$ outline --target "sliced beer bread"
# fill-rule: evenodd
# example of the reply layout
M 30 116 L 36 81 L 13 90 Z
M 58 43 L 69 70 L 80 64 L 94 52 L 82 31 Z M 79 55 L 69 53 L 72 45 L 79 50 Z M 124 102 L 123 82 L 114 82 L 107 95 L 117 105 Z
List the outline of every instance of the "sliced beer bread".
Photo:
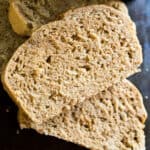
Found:
M 70 12 L 70 16 L 64 18 L 64 20 L 56 21 L 43 26 L 32 34 L 31 38 L 18 48 L 8 63 L 3 73 L 2 80 L 4 87 L 17 104 L 18 104 L 31 119 L 36 122 L 41 122 L 53 117 L 58 114 L 64 109 L 69 109 L 77 103 L 83 101 L 87 98 L 105 89 L 135 73 L 142 62 L 142 53 L 141 48 L 136 36 L 133 33 L 133 26 L 131 20 L 127 16 L 112 8 L 102 5 L 95 5 L 87 7 L 81 8 L 74 11 Z
M 44 123 L 40 124 L 33 122 L 21 111 L 19 113 L 18 118 L 21 128 L 33 128 L 38 132 L 42 134 L 54 136 L 61 139 L 78 144 L 90 149 L 99 150 L 145 150 L 145 138 L 143 128 L 144 130 L 144 123 L 147 116 L 145 109 L 143 105 L 142 97 L 139 91 L 128 81 L 124 81 L 121 83 L 119 83 L 113 86 L 86 100 L 81 104 L 77 104 L 70 110 L 64 110 L 60 115 L 53 118 Z
M 126 6 L 123 2 L 119 1 L 99 0 L 53 0 L 39 0 L 37 1 L 33 0 L 27 1 L 29 0 L 10 0 L 9 17 L 10 22 L 12 26 L 12 27 L 16 33 L 27 36 L 29 35 L 38 28 L 42 25 L 48 23 L 49 21 L 56 20 L 60 14 L 72 8 L 75 8 L 87 5 L 98 4 L 106 4 L 115 8 L 123 12 L 124 13 L 128 14 L 128 11 Z

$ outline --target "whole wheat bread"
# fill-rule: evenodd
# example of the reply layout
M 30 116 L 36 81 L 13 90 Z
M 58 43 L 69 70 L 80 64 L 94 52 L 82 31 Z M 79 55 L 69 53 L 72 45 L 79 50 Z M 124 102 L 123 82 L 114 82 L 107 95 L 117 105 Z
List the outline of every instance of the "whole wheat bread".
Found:
M 0 73 L 1 75 L 2 68 L 4 63 L 8 62 L 8 60 L 12 55 L 13 53 L 16 49 L 25 39 L 15 34 L 12 29 L 7 16 L 9 15 L 7 15 L 8 13 L 8 9 L 9 5 L 8 0 L 0 0 Z
M 85 7 L 77 9 L 71 12 L 69 12 L 70 16 L 64 18 L 64 20 L 53 22 L 43 26 L 31 35 L 33 36 L 21 46 L 16 51 L 8 63 L 2 75 L 2 80 L 4 87 L 12 98 L 34 122 L 39 122 L 51 118 L 60 113 L 64 109 L 69 109 L 79 101 L 83 101 L 87 98 L 111 86 L 115 83 L 135 73 L 142 62 L 142 55 L 141 48 L 136 36 L 133 33 L 133 26 L 131 20 L 127 16 L 112 8 L 101 5 Z
M 24 113 L 20 111 L 18 117 L 19 122 L 21 128 L 31 128 L 35 129 L 38 133 L 54 136 L 61 139 L 71 142 L 79 144 L 87 148 L 98 150 L 145 150 L 145 138 L 143 130 L 145 120 L 147 116 L 145 109 L 143 105 L 142 97 L 139 91 L 128 81 L 124 81 L 113 86 L 88 99 L 81 104 L 77 104 L 70 110 L 64 110 L 60 115 L 53 118 L 44 123 L 40 124 L 35 123 L 30 120 Z
M 29 35 L 38 28 L 42 25 L 47 23 L 50 21 L 56 20 L 60 14 L 72 8 L 75 8 L 87 5 L 98 4 L 106 4 L 113 7 L 118 10 L 122 11 L 124 13 L 128 14 L 128 11 L 126 6 L 123 2 L 119 1 L 101 0 L 39 0 L 37 1 L 33 0 L 27 1 L 29 0 L 10 0 L 9 17 L 10 22 L 15 32 L 21 35 Z

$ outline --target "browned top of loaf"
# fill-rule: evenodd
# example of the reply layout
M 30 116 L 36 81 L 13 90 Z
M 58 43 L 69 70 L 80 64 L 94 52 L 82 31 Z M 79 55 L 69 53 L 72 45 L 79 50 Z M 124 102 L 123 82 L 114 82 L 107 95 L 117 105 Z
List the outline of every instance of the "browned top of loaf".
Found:
M 136 36 L 133 33 L 133 28 L 131 20 L 126 16 L 112 8 L 98 5 L 99 6 L 93 6 L 81 8 L 79 9 L 63 20 L 50 23 L 41 27 L 40 29 L 33 33 L 32 37 L 20 47 L 17 50 L 7 65 L 2 78 L 3 84 L 5 88 L 11 96 L 24 111 L 29 115 L 32 120 L 41 122 L 42 121 L 53 117 L 67 107 L 70 107 L 74 105 L 79 101 L 83 101 L 87 98 L 105 89 L 115 83 L 131 75 L 136 72 L 142 61 L 142 55 L 140 46 Z
M 143 124 L 147 116 L 143 103 L 141 95 L 137 89 L 133 85 L 127 81 L 123 82 L 118 84 L 111 87 L 88 99 L 81 104 L 75 105 L 70 111 L 66 110 L 58 116 L 55 117 L 42 124 L 37 124 L 31 121 L 24 113 L 20 112 L 19 117 L 20 126 L 23 128 L 32 128 L 36 130 L 40 133 L 43 133 L 47 135 L 51 135 L 71 142 L 76 143 L 88 148 L 98 150 L 125 150 L 129 149 L 138 150 L 145 150 L 145 139 L 143 130 L 144 126 Z

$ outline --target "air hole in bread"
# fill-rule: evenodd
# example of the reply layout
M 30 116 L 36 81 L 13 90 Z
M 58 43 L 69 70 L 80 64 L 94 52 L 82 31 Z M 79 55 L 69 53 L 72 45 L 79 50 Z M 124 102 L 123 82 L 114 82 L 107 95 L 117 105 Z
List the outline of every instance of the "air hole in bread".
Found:
M 128 54 L 129 58 L 133 58 L 132 54 L 130 53 L 132 52 L 128 52 Z
M 80 57 L 78 56 L 76 57 L 75 58 L 75 59 L 80 60 Z
M 74 33 L 74 36 L 73 34 L 71 38 L 74 40 L 77 40 L 78 42 L 79 38 L 76 33 L 75 35 Z
M 131 97 L 130 100 L 133 101 L 134 101 L 134 98 Z
M 88 49 L 84 50 L 86 51 L 86 55 L 87 54 L 91 51 Z
M 62 36 L 60 38 L 63 43 L 66 42 L 65 38 L 66 37 Z
M 44 107 L 47 109 L 50 107 L 48 105 Z
M 73 48 L 72 50 L 73 54 L 76 50 L 76 48 Z
M 101 68 L 104 68 L 105 67 L 104 64 L 101 64 Z M 100 62 L 99 63 L 100 65 Z
M 15 62 L 19 62 L 19 57 L 17 57 L 15 61 Z
M 47 63 L 51 63 L 51 56 L 48 56 L 46 60 Z
M 76 78 L 79 78 L 79 75 L 77 73 Z
M 31 23 L 27 23 L 27 25 L 29 29 L 33 29 L 33 24 Z
M 105 40 L 103 38 L 101 41 L 101 44 L 104 44 Z
M 90 71 L 91 69 L 92 68 L 88 65 L 84 65 L 84 66 L 79 67 L 82 68 L 86 70 L 86 71 Z

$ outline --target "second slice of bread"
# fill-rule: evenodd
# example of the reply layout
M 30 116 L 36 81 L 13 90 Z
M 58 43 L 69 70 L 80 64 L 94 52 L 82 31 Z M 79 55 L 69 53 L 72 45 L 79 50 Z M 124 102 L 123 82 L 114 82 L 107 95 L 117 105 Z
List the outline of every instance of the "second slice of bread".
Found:
M 105 89 L 135 73 L 142 62 L 142 53 L 141 48 L 136 36 L 133 32 L 134 28 L 132 22 L 129 17 L 110 7 L 100 5 L 95 6 L 91 6 L 77 9 L 71 12 L 69 12 L 70 16 L 66 17 L 62 20 L 50 23 L 41 27 L 40 29 L 33 33 L 30 39 L 18 48 L 8 63 L 2 75 L 2 80 L 4 87 L 13 99 L 33 121 L 38 122 L 49 119 L 62 112 L 63 109 L 69 109 L 78 102 L 82 102 L 87 98 Z
M 106 89 L 98 94 L 88 99 L 81 104 L 77 104 L 70 110 L 64 110 L 60 115 L 53 118 L 41 124 L 36 123 L 31 121 L 21 110 L 18 117 L 21 128 L 31 128 L 42 134 L 50 135 L 71 142 L 82 145 L 84 147 L 96 150 L 145 150 L 145 138 L 143 128 L 144 130 L 144 123 L 147 116 L 145 109 L 143 105 L 142 97 L 140 93 L 135 86 L 128 81 L 124 81 L 121 83 L 119 83 L 111 87 Z

